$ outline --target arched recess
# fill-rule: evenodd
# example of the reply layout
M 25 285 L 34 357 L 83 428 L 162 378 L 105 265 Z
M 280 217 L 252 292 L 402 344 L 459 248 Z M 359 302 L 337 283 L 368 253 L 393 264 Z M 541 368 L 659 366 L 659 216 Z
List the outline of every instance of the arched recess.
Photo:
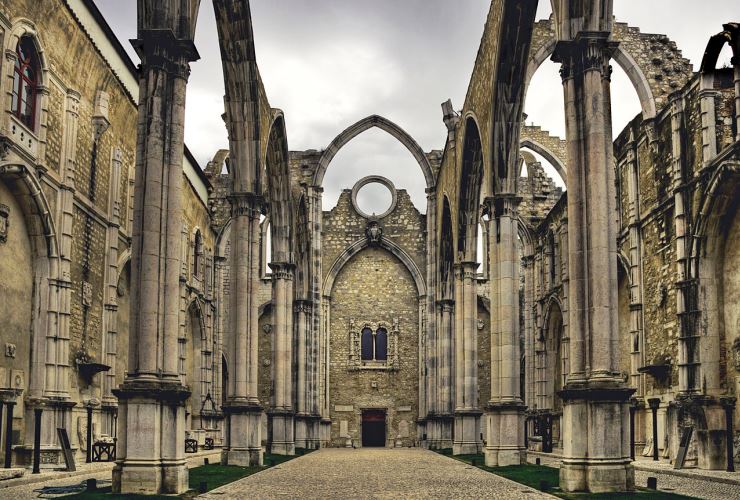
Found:
M 634 58 L 625 48 L 625 44 L 619 44 L 614 52 L 613 58 L 625 72 L 636 90 L 641 106 L 644 119 L 655 117 L 657 110 L 655 98 L 649 82 L 642 69 L 637 63 Z M 548 39 L 528 56 L 524 95 L 526 97 L 528 87 L 531 80 L 537 70 L 543 62 L 551 57 L 554 51 L 557 40 L 550 26 L 551 21 L 538 21 L 536 34 L 547 33 Z M 646 53 L 651 53 L 646 46 Z M 616 41 L 620 41 L 618 37 L 614 37 Z M 537 45 L 533 41 L 533 46 Z
M 567 366 L 568 354 L 568 346 L 564 339 L 563 315 L 560 300 L 552 296 L 546 309 L 544 338 L 546 358 L 544 363 L 547 400 L 546 404 L 553 413 L 552 432 L 552 441 L 554 445 L 561 441 L 561 420 L 563 405 L 558 393 L 563 388 L 568 370 Z
M 58 337 L 60 333 L 58 329 L 61 321 L 59 317 L 60 311 L 55 310 L 53 306 L 65 297 L 59 297 L 65 291 L 55 285 L 59 279 L 58 242 L 53 217 L 48 203 L 42 191 L 38 179 L 25 164 L 8 164 L 0 166 L 0 179 L 10 190 L 21 209 L 32 251 L 33 284 L 31 328 L 32 344 L 29 374 L 26 386 L 30 396 L 39 397 L 45 391 L 65 390 L 65 381 L 58 380 L 59 387 L 45 387 L 46 353 L 46 337 Z
M 543 157 L 553 166 L 560 176 L 564 184 L 567 182 L 567 168 L 565 163 L 554 153 L 544 146 L 530 139 L 522 139 L 520 142 L 521 147 L 529 149 L 535 152 Z
M 311 243 L 310 238 L 310 228 L 308 220 L 309 215 L 305 195 L 302 195 L 298 202 L 297 209 L 295 235 L 296 264 L 295 289 L 297 298 L 308 299 L 311 293 L 311 274 L 310 247 Z
M 448 197 L 444 194 L 441 223 L 441 231 L 438 268 L 440 288 L 440 298 L 450 300 L 454 297 L 453 267 L 455 259 L 454 248 L 454 241 L 452 225 L 451 210 Z
M 326 297 L 331 296 L 332 289 L 335 281 L 341 270 L 352 258 L 366 248 L 370 246 L 370 242 L 366 237 L 355 242 L 349 246 L 340 254 L 332 265 L 325 280 L 323 288 L 323 295 Z M 386 238 L 381 238 L 378 246 L 388 251 L 398 258 L 410 272 L 414 280 L 418 294 L 420 298 L 426 296 L 426 284 L 422 272 L 408 253 L 395 243 Z
M 354 138 L 368 129 L 375 127 L 386 132 L 403 144 L 414 157 L 419 164 L 425 178 L 427 188 L 433 187 L 435 183 L 434 175 L 430 164 L 424 152 L 417 142 L 404 130 L 392 121 L 377 115 L 371 115 L 359 121 L 347 128 L 337 136 L 323 153 L 319 161 L 313 180 L 313 186 L 321 186 L 329 165 L 339 150 Z
M 190 387 L 191 394 L 186 404 L 187 413 L 190 420 L 189 429 L 197 429 L 201 428 L 200 412 L 202 399 L 209 391 L 204 388 L 207 377 L 203 376 L 207 368 L 203 358 L 204 345 L 207 341 L 206 334 L 206 327 L 202 307 L 198 299 L 194 299 L 190 304 L 187 310 L 186 325 L 183 336 L 180 340 L 180 373 L 184 384 Z
M 699 353 L 700 373 L 698 378 L 708 394 L 717 394 L 723 391 L 721 372 L 733 373 L 733 366 L 721 366 L 740 355 L 740 316 L 737 306 L 740 295 L 738 273 L 740 258 L 737 248 L 737 242 L 740 235 L 740 162 L 726 162 L 715 171 L 707 186 L 696 222 L 696 228 L 691 258 L 693 279 L 698 282 L 698 300 L 702 307 L 702 318 L 697 323 L 697 329 L 703 330 L 699 345 L 693 348 Z M 733 354 L 721 358 L 722 350 Z M 736 409 L 736 422 L 738 413 Z
M 272 262 L 289 263 L 293 261 L 293 243 L 292 239 L 293 225 L 293 210 L 288 147 L 283 114 L 278 110 L 274 110 L 275 117 L 270 130 L 267 147 L 265 161 L 270 220 L 272 257 Z
M 458 197 L 459 204 L 458 209 L 458 230 L 457 249 L 458 255 L 465 261 L 476 261 L 478 226 L 480 211 L 480 200 L 483 177 L 483 154 L 481 140 L 478 126 L 473 116 L 468 116 L 465 121 L 465 125 L 461 173 Z
M 630 377 L 637 368 L 632 366 L 632 353 L 639 350 L 639 346 L 635 346 L 631 334 L 631 278 L 629 260 L 620 252 L 618 256 L 617 274 L 618 312 L 619 356 L 619 366 L 621 371 L 629 376 L 628 381 L 632 382 L 632 377 Z

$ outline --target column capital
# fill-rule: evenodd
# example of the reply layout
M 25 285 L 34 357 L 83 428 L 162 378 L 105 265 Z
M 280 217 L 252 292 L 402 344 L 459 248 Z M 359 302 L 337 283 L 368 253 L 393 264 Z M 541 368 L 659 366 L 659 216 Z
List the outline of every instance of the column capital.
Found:
M 254 193 L 248 192 L 233 192 L 229 194 L 228 199 L 231 204 L 231 213 L 232 217 L 247 216 L 254 219 L 258 219 L 262 215 L 262 211 L 265 201 L 263 197 Z
M 286 262 L 271 262 L 267 265 L 272 269 L 272 278 L 279 280 L 287 280 L 289 281 L 293 279 L 294 273 L 296 266 L 294 263 Z
M 610 39 L 611 32 L 606 31 L 580 31 L 573 40 L 562 40 L 557 42 L 553 53 L 552 60 L 561 64 L 560 72 L 563 83 L 588 71 L 599 71 L 604 79 L 610 79 L 611 71 L 610 60 L 619 43 Z
M 483 204 L 486 208 L 487 211 L 492 218 L 499 218 L 503 216 L 515 217 L 517 214 L 517 209 L 523 198 L 513 193 L 500 193 L 495 195 L 486 197 L 483 202 Z
M 309 299 L 295 299 L 293 303 L 294 303 L 294 312 L 299 313 L 310 313 L 313 309 L 313 301 Z
M 444 299 L 436 301 L 437 306 L 443 311 L 441 312 L 454 312 L 455 305 L 455 301 L 451 299 Z
M 193 41 L 189 39 L 177 39 L 172 29 L 147 29 L 138 31 L 138 38 L 130 41 L 136 52 L 142 61 L 141 65 L 143 69 L 160 68 L 178 78 L 188 79 L 190 72 L 189 63 L 198 60 L 200 56 Z

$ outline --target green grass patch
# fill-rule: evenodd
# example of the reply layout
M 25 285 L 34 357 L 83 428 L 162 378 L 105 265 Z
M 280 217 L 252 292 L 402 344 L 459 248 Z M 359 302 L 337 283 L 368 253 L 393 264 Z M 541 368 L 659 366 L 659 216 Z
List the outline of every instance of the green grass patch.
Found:
M 548 493 L 567 500 L 604 499 L 630 499 L 635 498 L 641 500 L 673 500 L 694 499 L 692 497 L 666 492 L 649 490 L 639 487 L 635 492 L 627 493 L 602 493 L 598 494 L 584 493 L 569 493 L 559 490 L 559 469 L 542 465 L 536 465 L 530 464 L 499 467 L 486 467 L 484 455 L 482 454 L 451 456 L 451 450 L 436 450 L 440 453 L 469 464 L 474 464 L 478 468 L 530 487 L 539 491 L 543 481 L 547 483 L 547 489 L 542 490 Z
M 180 498 L 189 499 L 194 497 L 198 494 L 201 482 L 206 482 L 206 491 L 210 491 L 271 467 L 276 466 L 316 450 L 301 449 L 296 451 L 296 456 L 273 455 L 268 453 L 264 454 L 262 467 L 243 467 L 212 464 L 195 467 L 189 470 L 189 483 L 190 491 L 181 495 Z M 171 500 L 178 497 L 159 495 L 116 495 L 112 494 L 110 485 L 92 492 L 85 492 L 64 496 L 63 498 L 79 500 L 102 500 L 121 499 L 132 500 L 145 499 L 149 500 L 166 499 Z

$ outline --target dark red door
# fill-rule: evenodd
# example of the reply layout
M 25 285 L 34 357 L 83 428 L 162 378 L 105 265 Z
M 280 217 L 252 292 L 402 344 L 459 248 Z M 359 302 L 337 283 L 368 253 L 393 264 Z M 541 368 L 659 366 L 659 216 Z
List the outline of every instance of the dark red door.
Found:
M 384 447 L 386 443 L 386 414 L 385 410 L 364 410 L 362 414 L 362 447 Z

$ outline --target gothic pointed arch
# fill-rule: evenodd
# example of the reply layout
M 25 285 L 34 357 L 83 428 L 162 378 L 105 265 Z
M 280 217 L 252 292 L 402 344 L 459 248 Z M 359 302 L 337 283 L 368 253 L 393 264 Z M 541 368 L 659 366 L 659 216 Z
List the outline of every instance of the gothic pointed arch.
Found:
M 361 133 L 375 127 L 388 133 L 406 147 L 419 164 L 426 181 L 426 187 L 429 188 L 435 185 L 435 178 L 430 164 L 424 152 L 417 142 L 401 127 L 384 117 L 376 115 L 371 115 L 348 127 L 335 138 L 323 153 L 319 161 L 313 180 L 313 186 L 321 186 L 329 165 L 340 149 Z
M 266 171 L 268 203 L 270 218 L 272 262 L 293 262 L 293 218 L 294 208 L 292 202 L 290 168 L 289 170 L 288 148 L 284 117 L 282 111 L 275 109 L 273 122 L 270 129 L 264 163 Z
M 426 285 L 422 271 L 407 252 L 397 244 L 387 238 L 381 238 L 377 245 L 381 248 L 385 249 L 399 259 L 409 271 L 414 280 L 417 291 L 420 298 L 426 296 Z M 366 248 L 370 247 L 370 239 L 363 238 L 348 246 L 336 259 L 330 268 L 324 283 L 323 290 L 323 295 L 326 297 L 331 296 L 333 286 L 336 279 L 343 267 L 356 255 Z
M 439 245 L 438 279 L 440 284 L 440 290 L 441 298 L 451 299 L 454 295 L 453 290 L 454 283 L 453 276 L 453 267 L 455 260 L 453 226 L 449 199 L 446 194 L 443 197 L 443 202 L 441 218 L 441 235 Z
M 476 121 L 472 116 L 468 116 L 465 121 L 462 161 L 458 199 L 458 229 L 457 252 L 462 259 L 468 261 L 474 261 L 476 257 L 479 213 L 480 209 L 480 200 L 484 169 L 482 144 L 479 129 Z
M 637 93 L 641 106 L 644 119 L 653 118 L 659 109 L 668 102 L 668 96 L 674 89 L 660 70 L 662 65 L 671 65 L 671 80 L 675 80 L 679 87 L 686 83 L 693 73 L 690 62 L 683 58 L 675 43 L 664 37 L 656 44 L 657 35 L 641 33 L 639 29 L 631 27 L 623 23 L 614 23 L 612 35 L 613 40 L 619 43 L 614 52 L 613 59 L 625 72 Z M 525 94 L 530 81 L 541 64 L 552 55 L 558 38 L 555 33 L 556 27 L 553 19 L 535 22 L 532 46 L 526 65 Z

